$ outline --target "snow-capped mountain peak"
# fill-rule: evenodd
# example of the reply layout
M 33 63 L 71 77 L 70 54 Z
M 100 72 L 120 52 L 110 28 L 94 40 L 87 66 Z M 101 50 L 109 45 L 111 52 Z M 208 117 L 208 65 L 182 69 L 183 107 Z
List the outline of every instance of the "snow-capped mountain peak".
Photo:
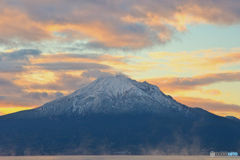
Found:
M 97 79 L 91 83 L 87 86 L 80 89 L 67 96 L 57 99 L 42 106 L 36 109 L 37 111 L 41 112 L 40 115 L 58 114 L 69 114 L 76 113 L 80 114 L 95 113 L 106 113 L 108 114 L 113 113 L 117 114 L 124 113 L 165 113 L 173 111 L 179 113 L 184 112 L 184 114 L 189 114 L 189 108 L 177 102 L 170 97 L 161 92 L 159 88 L 146 82 L 138 82 L 129 78 L 125 77 L 121 75 L 115 76 L 102 76 Z
M 125 93 L 125 92 L 135 88 L 136 90 L 136 86 L 133 85 L 128 79 L 123 76 L 119 75 L 115 76 L 113 76 L 101 77 L 84 88 L 81 89 L 73 93 L 72 96 L 77 96 L 83 94 L 93 94 L 90 96 L 92 96 L 99 93 L 106 93 L 107 95 L 114 96 L 118 96 L 116 95 L 121 94 Z

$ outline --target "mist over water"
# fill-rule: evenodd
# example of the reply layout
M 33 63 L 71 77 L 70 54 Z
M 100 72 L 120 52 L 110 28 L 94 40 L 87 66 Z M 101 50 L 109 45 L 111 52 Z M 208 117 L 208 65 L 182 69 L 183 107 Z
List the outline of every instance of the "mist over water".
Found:
M 219 157 L 201 156 L 158 156 L 153 155 L 143 156 L 120 156 L 107 156 L 103 155 L 105 156 L 18 156 L 12 157 L 14 156 L 4 157 L 0 157 L 0 160 L 230 160 L 240 160 L 240 157 Z

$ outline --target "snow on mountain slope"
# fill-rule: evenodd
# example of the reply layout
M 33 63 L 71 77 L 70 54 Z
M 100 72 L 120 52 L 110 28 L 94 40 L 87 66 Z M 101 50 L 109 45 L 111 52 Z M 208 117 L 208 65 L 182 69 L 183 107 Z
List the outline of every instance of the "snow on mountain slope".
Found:
M 189 107 L 183 105 L 177 102 L 169 96 L 166 95 L 160 91 L 158 87 L 150 84 L 146 82 L 138 82 L 129 78 L 119 75 L 116 76 L 100 77 L 96 80 L 87 86 L 76 91 L 69 95 L 55 100 L 47 103 L 40 107 L 35 109 L 40 115 L 56 115 L 77 113 L 83 115 L 89 113 L 104 113 L 108 114 L 115 113 L 119 114 L 120 113 L 155 113 L 172 114 L 174 113 L 187 115 L 192 114 Z

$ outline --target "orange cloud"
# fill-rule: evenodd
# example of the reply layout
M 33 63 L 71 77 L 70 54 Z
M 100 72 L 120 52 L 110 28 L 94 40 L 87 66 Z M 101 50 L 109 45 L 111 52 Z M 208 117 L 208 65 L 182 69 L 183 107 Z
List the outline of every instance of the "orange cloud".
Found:
M 105 65 L 113 68 L 113 70 L 117 70 L 121 72 L 134 72 L 145 71 L 150 69 L 155 68 L 159 65 L 159 63 L 155 61 L 148 62 L 142 61 L 143 58 L 137 56 L 127 55 L 117 55 L 97 54 L 73 54 L 60 53 L 56 54 L 44 54 L 36 58 L 34 57 L 30 59 L 31 63 L 36 65 L 37 66 L 43 62 L 46 63 L 52 63 L 50 64 L 63 62 L 65 63 L 69 62 L 92 63 L 93 63 Z M 28 66 L 29 70 L 34 68 L 32 66 Z M 41 68 L 42 67 L 38 68 L 41 69 Z
M 198 89 L 198 87 L 200 87 L 212 84 L 219 82 L 229 82 L 240 81 L 240 72 L 230 72 L 228 73 L 224 73 L 208 74 L 190 77 L 185 77 L 181 78 L 175 77 L 168 77 L 158 78 L 146 79 L 147 82 L 157 85 L 162 91 L 167 92 L 171 92 L 183 90 L 191 90 Z M 215 90 L 211 90 L 209 91 L 205 91 L 205 93 L 211 93 L 216 94 L 220 92 Z
M 228 53 L 228 54 L 224 56 L 220 56 L 213 58 L 212 58 L 207 59 L 207 62 L 203 65 L 207 64 L 212 63 L 216 65 L 226 64 L 233 63 L 240 63 L 240 52 L 236 53 Z
M 95 63 L 99 63 L 108 65 L 111 64 L 117 64 L 122 65 L 127 64 L 123 61 L 127 61 L 130 58 L 138 58 L 136 57 L 128 56 L 116 55 L 98 54 L 74 54 L 62 53 L 58 53 L 56 54 L 44 54 L 39 57 L 35 58 L 34 57 L 30 59 L 31 63 L 35 64 L 40 63 L 45 63 L 64 62 L 82 62 Z
M 0 38 L 8 40 L 21 38 L 19 39 L 38 41 L 44 39 L 48 39 L 51 37 L 50 33 L 46 30 L 42 24 L 31 19 L 30 16 L 23 12 L 17 8 L 12 7 L 1 2 L 0 5 L 1 5 L 0 10 L 1 8 L 0 17 L 1 21 L 0 22 Z
M 89 43 L 85 46 L 89 48 L 89 49 L 94 48 L 141 48 L 145 46 L 147 46 L 151 43 L 150 41 L 144 33 L 145 32 L 136 32 L 138 33 L 130 32 L 127 34 L 122 32 L 118 33 L 119 32 L 115 26 L 114 27 L 112 23 L 104 23 L 100 21 L 94 21 L 96 22 L 80 23 L 75 23 L 71 24 L 68 23 L 63 25 L 59 24 L 57 26 L 49 24 L 47 28 L 49 32 L 50 31 L 53 32 L 57 32 L 65 34 L 65 35 L 80 34 L 80 35 L 74 38 L 82 40 L 88 39 Z M 124 31 L 128 32 L 127 29 Z M 137 27 L 136 30 L 138 29 Z
M 16 40 L 28 40 L 33 41 L 46 40 L 57 40 L 59 43 L 67 41 L 73 42 L 78 40 L 87 42 L 82 43 L 83 47 L 90 49 L 95 48 L 99 48 L 106 49 L 111 48 L 132 49 L 136 49 L 157 44 L 164 44 L 172 39 L 175 31 L 182 32 L 187 31 L 187 24 L 196 24 L 205 23 L 217 25 L 232 25 L 240 22 L 238 8 L 238 2 L 233 0 L 225 1 L 218 0 L 214 3 L 210 1 L 200 2 L 196 0 L 190 1 L 186 0 L 158 1 L 153 0 L 148 2 L 134 0 L 130 2 L 126 0 L 120 1 L 108 1 L 104 0 L 99 3 L 92 1 L 80 1 L 73 3 L 64 0 L 54 1 L 42 1 L 40 2 L 24 0 L 14 0 L 10 2 L 3 0 L 0 4 L 0 20 L 0 38 L 6 45 L 8 41 L 16 42 Z
M 105 23 L 101 21 L 92 21 L 80 23 L 76 22 L 65 22 L 64 24 L 56 22 L 53 23 L 50 19 L 48 22 L 36 21 L 31 16 L 17 8 L 12 8 L 11 6 L 3 5 L 7 8 L 3 8 L 2 12 L 0 12 L 0 20 L 1 18 L 0 27 L 0 38 L 10 41 L 15 38 L 18 39 L 29 40 L 34 41 L 55 39 L 58 40 L 72 40 L 73 37 L 76 40 L 88 40 L 88 43 L 86 47 L 91 48 L 105 47 L 116 48 L 120 47 L 133 48 L 141 48 L 150 44 L 149 40 L 143 32 L 139 32 L 135 33 L 130 31 L 127 35 L 124 32 L 118 33 L 120 31 L 111 22 Z M 128 28 L 124 31 L 128 32 Z M 59 33 L 59 36 L 54 33 Z
M 176 71 L 184 71 L 191 70 L 203 72 L 207 72 L 215 70 L 219 70 L 221 66 L 226 66 L 240 63 L 240 52 L 227 52 L 220 49 L 217 49 L 213 50 L 203 50 L 191 52 L 180 52 L 176 53 L 164 52 L 158 52 L 148 53 L 148 56 L 153 59 L 159 59 L 164 60 L 169 62 L 160 62 L 168 67 L 171 68 Z
M 11 95 L 13 96 L 9 96 L 8 98 L 1 100 L 0 101 L 0 107 L 6 107 L 4 108 L 15 107 L 28 107 L 33 108 L 37 106 L 39 106 L 43 103 L 39 102 L 36 102 L 36 100 L 27 100 L 22 97 L 18 96 Z

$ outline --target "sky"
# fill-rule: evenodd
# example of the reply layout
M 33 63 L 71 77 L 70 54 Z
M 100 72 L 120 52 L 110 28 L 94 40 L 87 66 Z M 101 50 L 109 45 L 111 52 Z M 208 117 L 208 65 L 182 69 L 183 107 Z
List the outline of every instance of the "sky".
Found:
M 159 87 L 165 94 L 170 95 L 179 102 L 191 107 L 200 107 L 212 113 L 222 116 L 232 115 L 240 118 L 240 0 L 234 0 L 140 0 L 43 0 L 39 1 L 25 0 L 0 0 L 0 115 L 3 115 L 23 110 L 39 107 L 45 103 L 68 94 L 87 85 L 102 75 L 110 75 L 123 74 L 138 81 L 146 81 Z

